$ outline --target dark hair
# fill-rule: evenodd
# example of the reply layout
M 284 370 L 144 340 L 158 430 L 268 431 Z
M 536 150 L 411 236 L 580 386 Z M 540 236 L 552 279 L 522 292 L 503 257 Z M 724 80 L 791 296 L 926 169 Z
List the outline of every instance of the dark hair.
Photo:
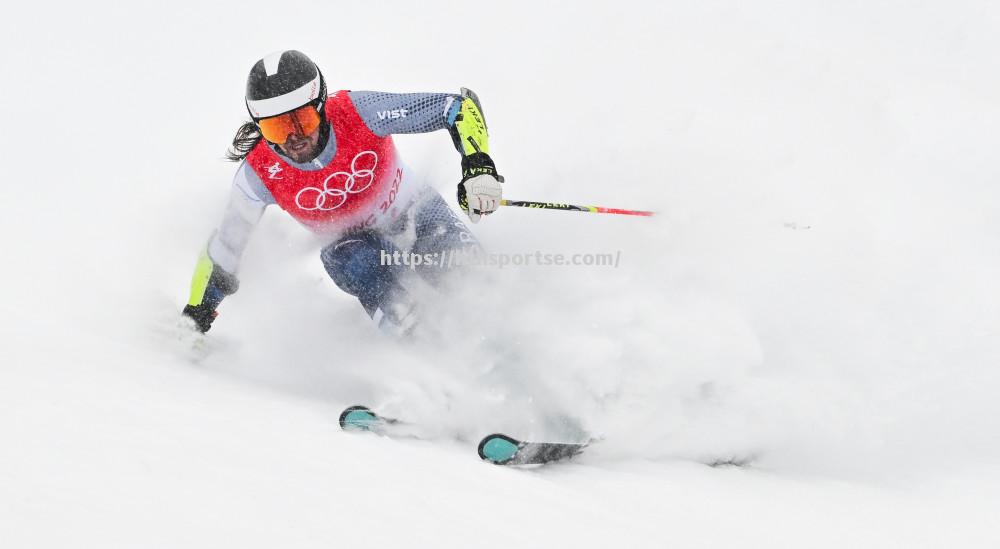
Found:
M 226 159 L 233 162 L 241 162 L 257 144 L 262 140 L 262 136 L 256 124 L 252 121 L 246 121 L 237 131 L 230 147 L 226 154 Z

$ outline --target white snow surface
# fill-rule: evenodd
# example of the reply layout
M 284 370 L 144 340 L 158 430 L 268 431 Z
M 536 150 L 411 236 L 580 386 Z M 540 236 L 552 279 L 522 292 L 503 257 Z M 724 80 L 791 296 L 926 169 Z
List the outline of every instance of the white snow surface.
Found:
M 1000 230 L 1000 7 L 989 1 L 414 2 L 18 3 L 0 21 L 3 187 L 0 358 L 0 547 L 82 547 L 1000 547 L 1000 373 Z M 657 210 L 653 219 L 505 208 L 473 229 L 490 250 L 507 252 L 622 253 L 620 268 L 509 268 L 469 280 L 469 291 L 442 299 L 434 342 L 402 346 L 378 334 L 355 301 L 331 283 L 317 257 L 321 244 L 280 210 L 268 211 L 244 259 L 240 291 L 225 302 L 214 328 L 200 345 L 176 326 L 196 258 L 221 214 L 234 168 L 221 156 L 245 114 L 243 80 L 256 58 L 285 47 L 303 50 L 322 66 L 332 89 L 450 92 L 467 85 L 482 97 L 507 197 Z M 477 438 L 497 430 L 525 438 L 570 437 L 561 417 L 602 440 L 574 462 L 527 471 L 487 465 L 474 454 Z M 445 132 L 397 138 L 405 159 L 452 203 L 459 161 Z M 336 424 L 341 408 L 360 402 L 420 425 L 423 441 L 343 433 Z M 705 461 L 752 458 L 747 467 L 707 467 Z

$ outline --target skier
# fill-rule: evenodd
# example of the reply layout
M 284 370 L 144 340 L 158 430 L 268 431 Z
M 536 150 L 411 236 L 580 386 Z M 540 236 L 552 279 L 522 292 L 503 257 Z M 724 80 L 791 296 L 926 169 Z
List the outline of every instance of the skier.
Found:
M 413 301 L 399 282 L 404 267 L 384 260 L 396 251 L 423 255 L 478 247 L 478 242 L 435 190 L 421 183 L 399 158 L 391 135 L 448 129 L 461 155 L 462 177 L 457 190 L 459 206 L 474 223 L 496 210 L 501 201 L 501 179 L 489 154 L 487 129 L 477 97 L 464 87 L 461 94 L 435 93 L 393 93 L 340 90 L 328 96 L 325 78 L 317 66 L 301 52 L 290 50 L 273 53 L 256 62 L 248 75 L 245 100 L 251 119 L 237 131 L 227 158 L 239 163 L 223 219 L 211 238 L 194 271 L 189 302 L 182 311 L 201 333 L 209 331 L 222 299 L 238 290 L 238 264 L 252 232 L 268 205 L 275 204 L 328 243 L 319 254 L 325 269 L 339 288 L 358 298 L 367 313 L 382 330 L 398 334 L 409 333 L 416 320 Z M 415 270 L 431 284 L 440 287 L 446 269 L 425 265 Z M 408 233 L 412 242 L 408 247 L 402 243 Z

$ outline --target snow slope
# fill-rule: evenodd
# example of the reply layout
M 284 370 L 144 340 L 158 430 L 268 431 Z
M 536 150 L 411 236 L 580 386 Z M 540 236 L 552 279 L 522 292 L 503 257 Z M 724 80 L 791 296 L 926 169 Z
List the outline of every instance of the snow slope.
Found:
M 503 546 L 996 547 L 1000 488 L 998 248 L 999 8 L 988 2 L 762 2 L 588 3 L 305 3 L 294 8 L 270 3 L 19 4 L 0 22 L 5 208 L 0 223 L 4 256 L 0 358 L 0 544 L 4 547 L 498 547 Z M 245 258 L 240 293 L 226 301 L 208 339 L 196 349 L 175 327 L 194 261 L 221 212 L 234 166 L 220 159 L 243 116 L 244 74 L 260 55 L 290 46 L 305 51 L 321 65 L 333 88 L 432 91 L 471 87 L 483 100 L 507 197 L 658 210 L 655 220 L 506 209 L 474 228 L 489 249 L 508 252 L 619 253 L 620 268 L 513 268 L 487 273 L 492 285 L 444 300 L 436 326 L 448 337 L 422 345 L 394 345 L 377 334 L 355 303 L 336 289 L 319 266 L 319 243 L 279 211 L 268 212 Z M 487 466 L 474 457 L 476 438 L 499 429 L 526 437 L 570 436 L 574 426 L 604 438 L 576 462 L 528 472 Z M 365 402 L 425 426 L 424 441 L 341 434 L 335 420 L 342 406 Z M 409 164 L 451 200 L 458 163 L 446 134 L 399 137 Z M 753 457 L 750 468 L 706 468 L 706 460 Z

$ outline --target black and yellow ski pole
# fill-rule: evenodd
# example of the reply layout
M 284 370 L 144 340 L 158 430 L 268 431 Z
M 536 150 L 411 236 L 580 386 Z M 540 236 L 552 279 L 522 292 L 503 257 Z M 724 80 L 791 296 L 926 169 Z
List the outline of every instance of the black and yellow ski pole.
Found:
M 544 202 L 526 201 L 502 200 L 500 205 L 507 206 L 572 211 L 626 215 L 645 216 L 654 216 L 656 212 L 603 207 L 597 206 L 586 206 Z

